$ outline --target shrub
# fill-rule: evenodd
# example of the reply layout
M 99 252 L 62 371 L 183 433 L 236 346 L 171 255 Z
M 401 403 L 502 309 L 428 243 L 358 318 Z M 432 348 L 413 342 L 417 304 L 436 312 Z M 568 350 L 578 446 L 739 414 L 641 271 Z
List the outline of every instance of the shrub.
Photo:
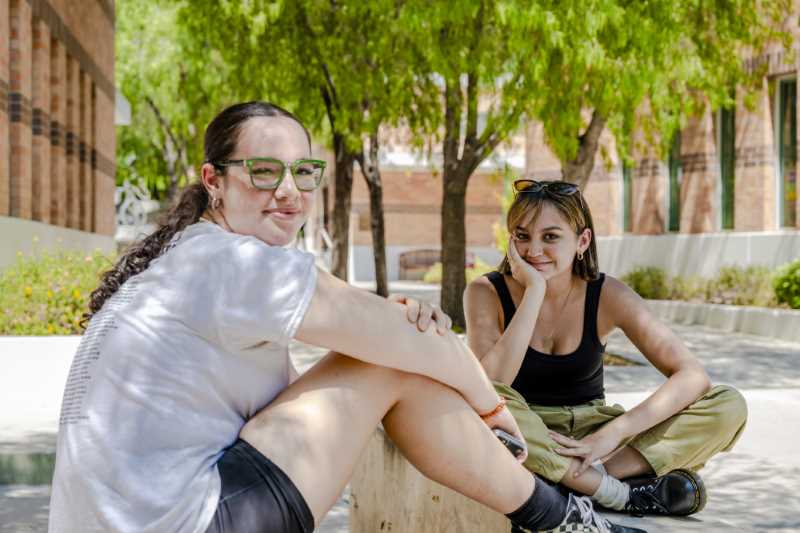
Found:
M 773 287 L 775 296 L 778 302 L 787 304 L 794 309 L 800 309 L 800 258 L 790 263 L 779 268 L 776 273 L 773 280 Z
M 629 286 L 642 297 L 648 299 L 665 299 L 669 297 L 670 293 L 666 272 L 662 269 L 657 267 L 648 267 L 638 266 L 626 274 L 620 279 Z
M 708 282 L 706 298 L 711 303 L 768 307 L 776 305 L 772 284 L 772 274 L 769 268 L 762 266 L 750 266 L 745 268 L 738 266 L 727 266 L 721 268 L 716 278 Z
M 40 253 L 27 257 L 19 253 L 16 264 L 0 272 L 0 335 L 68 335 L 83 333 L 79 323 L 84 312 L 88 311 L 88 301 L 90 294 L 99 284 L 99 274 L 112 267 L 112 258 L 96 251 L 89 255 L 79 252 Z
M 707 292 L 708 280 L 698 276 L 691 276 L 687 277 L 677 276 L 673 276 L 669 282 L 669 290 L 670 292 L 669 299 L 687 301 L 705 301 Z
M 470 283 L 482 275 L 495 269 L 495 267 L 489 265 L 476 256 L 475 258 L 474 267 L 465 269 L 466 279 L 466 284 Z M 442 262 L 437 262 L 426 272 L 422 280 L 427 283 L 440 284 L 442 279 Z

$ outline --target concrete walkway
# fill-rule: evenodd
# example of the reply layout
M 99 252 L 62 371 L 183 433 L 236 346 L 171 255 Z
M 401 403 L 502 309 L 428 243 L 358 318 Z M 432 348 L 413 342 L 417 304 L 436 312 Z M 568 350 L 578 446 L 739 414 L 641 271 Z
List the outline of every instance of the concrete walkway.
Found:
M 712 460 L 702 472 L 709 492 L 709 504 L 697 517 L 687 519 L 657 518 L 636 519 L 622 515 L 608 516 L 619 522 L 646 528 L 651 532 L 684 531 L 800 531 L 800 456 L 795 452 L 800 435 L 800 345 L 751 336 L 726 334 L 695 327 L 674 326 L 678 333 L 705 364 L 714 382 L 731 384 L 743 391 L 750 409 L 750 421 L 735 450 Z M 79 339 L 75 337 L 25 338 L 0 336 L 0 358 L 5 360 L 4 371 L 0 373 L 0 533 L 46 531 L 49 486 L 35 484 L 13 485 L 13 460 L 32 453 L 47 468 L 48 456 L 54 452 L 60 400 L 71 358 Z M 631 408 L 664 379 L 651 367 L 606 367 L 606 388 L 609 400 Z M 347 503 L 343 497 L 316 531 L 327 533 L 348 532 Z M 326 351 L 296 343 L 291 349 L 298 368 L 305 370 Z M 643 358 L 622 335 L 615 335 L 609 340 L 608 351 L 636 360 Z

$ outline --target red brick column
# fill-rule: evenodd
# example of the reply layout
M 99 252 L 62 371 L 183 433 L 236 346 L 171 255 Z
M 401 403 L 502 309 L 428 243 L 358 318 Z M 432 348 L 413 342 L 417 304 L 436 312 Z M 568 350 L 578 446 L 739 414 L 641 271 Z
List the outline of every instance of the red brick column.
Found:
M 51 112 L 50 139 L 52 148 L 51 155 L 51 219 L 53 224 L 60 226 L 67 226 L 67 174 L 65 144 L 66 110 L 67 87 L 66 72 L 67 55 L 64 45 L 54 37 L 51 41 L 51 59 L 50 80 Z
M 667 216 L 666 209 L 667 180 L 663 161 L 659 156 L 658 147 L 660 140 L 654 133 L 645 133 L 641 128 L 634 131 L 632 147 L 633 168 L 631 170 L 631 231 L 635 234 L 660 234 L 665 232 Z M 649 106 L 644 105 L 641 113 L 649 113 Z
M 736 134 L 735 138 L 736 154 L 734 226 L 737 231 L 764 231 L 776 229 L 775 150 L 772 117 L 767 80 L 764 79 L 753 110 L 749 110 L 744 104 L 741 95 L 738 99 L 736 111 Z
M 80 70 L 78 60 L 68 55 L 66 67 L 67 77 L 66 120 L 66 147 L 67 203 L 67 227 L 80 229 L 80 209 L 79 204 L 81 192 L 79 180 L 79 141 L 77 137 L 80 125 L 80 111 L 79 107 L 80 93 Z
M 30 219 L 32 215 L 32 182 L 31 163 L 32 159 L 31 146 L 32 141 L 31 128 L 31 88 L 32 16 L 30 4 L 24 0 L 11 0 L 10 5 L 10 107 L 10 214 L 16 217 Z
M 94 151 L 95 207 L 95 232 L 104 235 L 113 236 L 116 228 L 114 199 L 115 185 L 115 140 L 114 117 L 114 102 L 102 91 L 95 91 L 95 115 L 94 119 L 96 127 L 94 134 Z
M 0 4 L 0 216 L 8 216 L 10 212 L 9 200 L 10 190 L 10 173 L 9 160 L 10 156 L 9 133 L 8 97 L 10 73 L 9 69 L 10 19 L 10 3 L 3 0 Z
M 32 165 L 33 219 L 47 223 L 51 223 L 51 172 L 50 109 L 51 102 L 50 93 L 50 32 L 44 21 L 36 19 L 33 23 L 32 102 L 33 111 L 32 128 L 33 137 L 32 141 L 33 155 Z
M 719 171 L 719 166 L 716 149 L 713 113 L 709 109 L 700 117 L 691 117 L 682 132 L 681 158 L 682 162 L 681 212 L 680 233 L 695 233 L 712 232 L 717 230 L 716 209 L 717 182 Z
M 80 78 L 80 101 L 79 134 L 80 138 L 79 155 L 80 169 L 79 173 L 81 186 L 80 191 L 80 228 L 85 231 L 92 231 L 93 209 L 93 199 L 94 193 L 91 160 L 92 141 L 91 126 L 93 114 L 92 103 L 92 82 L 87 73 L 81 71 Z

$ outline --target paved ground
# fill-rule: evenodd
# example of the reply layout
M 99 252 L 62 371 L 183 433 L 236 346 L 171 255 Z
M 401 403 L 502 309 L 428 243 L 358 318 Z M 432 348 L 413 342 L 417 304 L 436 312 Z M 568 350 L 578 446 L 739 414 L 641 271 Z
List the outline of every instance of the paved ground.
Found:
M 796 443 L 800 437 L 800 345 L 743 335 L 722 333 L 695 327 L 675 326 L 676 330 L 707 367 L 714 383 L 730 383 L 743 391 L 750 409 L 750 422 L 735 451 L 712 460 L 702 473 L 711 497 L 708 506 L 696 519 L 635 519 L 620 515 L 610 516 L 618 521 L 646 528 L 650 531 L 800 531 L 800 457 L 796 452 Z M 46 481 L 52 462 L 60 397 L 71 356 L 78 342 L 76 337 L 54 337 L 32 341 L 22 338 L 0 337 L 0 357 L 8 361 L 0 377 L 0 533 L 46 531 L 48 492 Z M 651 366 L 606 368 L 606 384 L 609 400 L 630 407 L 659 385 L 662 378 Z M 346 498 L 342 498 L 317 530 L 326 533 L 346 533 L 348 526 Z M 322 355 L 325 351 L 297 344 L 292 349 L 298 368 L 305 369 Z M 642 358 L 621 334 L 610 338 L 608 351 L 636 360 Z

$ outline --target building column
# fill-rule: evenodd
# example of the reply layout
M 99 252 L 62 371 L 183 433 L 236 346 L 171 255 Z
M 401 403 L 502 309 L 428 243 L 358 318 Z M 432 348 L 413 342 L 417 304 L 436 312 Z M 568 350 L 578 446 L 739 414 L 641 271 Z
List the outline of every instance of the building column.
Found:
M 745 106 L 742 95 L 737 98 L 736 119 L 735 151 L 736 155 L 734 227 L 738 231 L 765 231 L 774 230 L 777 226 L 776 214 L 775 153 L 772 113 L 769 98 L 768 83 L 766 77 L 762 82 L 762 87 L 755 97 L 755 106 L 752 111 Z
M 632 141 L 632 155 L 634 162 L 632 170 L 631 199 L 631 233 L 644 235 L 661 234 L 667 230 L 666 222 L 667 218 L 666 205 L 667 183 L 663 161 L 659 156 L 658 146 L 660 139 L 651 134 L 646 134 L 642 129 L 637 129 L 634 133 Z M 646 107 L 644 112 L 650 112 Z
M 80 217 L 79 206 L 81 191 L 80 187 L 78 134 L 80 125 L 80 111 L 79 107 L 80 93 L 80 69 L 78 61 L 67 54 L 66 71 L 67 88 L 66 105 L 66 122 L 65 137 L 67 192 L 67 227 L 80 229 Z
M 10 3 L 3 0 L 0 4 L 0 216 L 8 216 L 10 212 L 10 171 L 9 162 L 10 158 L 8 100 L 10 74 L 9 65 L 10 61 L 9 57 L 10 51 L 9 47 L 10 41 Z
M 66 76 L 66 65 L 67 59 L 65 47 L 59 40 L 52 38 L 51 43 L 50 93 L 51 101 L 50 140 L 52 149 L 51 154 L 51 220 L 54 225 L 67 227 L 68 196 L 66 159 L 65 146 L 66 110 L 67 87 Z
M 96 90 L 94 94 L 94 121 L 95 125 L 94 138 L 94 149 L 92 154 L 95 189 L 95 219 L 94 223 L 95 233 L 113 236 L 116 229 L 115 192 L 116 185 L 115 170 L 115 148 L 114 103 L 105 92 Z
M 80 183 L 80 198 L 79 202 L 80 214 L 80 228 L 85 231 L 92 231 L 93 222 L 94 192 L 91 162 L 92 139 L 91 126 L 93 116 L 92 97 L 92 81 L 86 72 L 80 71 L 80 102 L 79 131 L 80 141 L 79 145 Z
M 32 27 L 32 14 L 30 4 L 24 0 L 10 0 L 10 89 L 9 100 L 10 124 L 10 215 L 29 220 L 32 216 L 32 144 L 31 121 Z
M 714 116 L 712 111 L 707 109 L 701 117 L 691 117 L 682 132 L 681 141 L 682 178 L 681 187 L 681 210 L 680 233 L 701 233 L 718 231 L 717 216 L 718 203 L 715 199 L 718 194 L 717 185 L 719 170 L 715 138 Z
M 37 19 L 33 21 L 33 44 L 32 105 L 33 109 L 32 128 L 32 147 L 33 151 L 32 166 L 32 213 L 34 219 L 47 223 L 51 223 L 51 174 L 50 107 L 51 103 L 50 92 L 50 45 L 51 39 L 50 32 L 44 21 Z

